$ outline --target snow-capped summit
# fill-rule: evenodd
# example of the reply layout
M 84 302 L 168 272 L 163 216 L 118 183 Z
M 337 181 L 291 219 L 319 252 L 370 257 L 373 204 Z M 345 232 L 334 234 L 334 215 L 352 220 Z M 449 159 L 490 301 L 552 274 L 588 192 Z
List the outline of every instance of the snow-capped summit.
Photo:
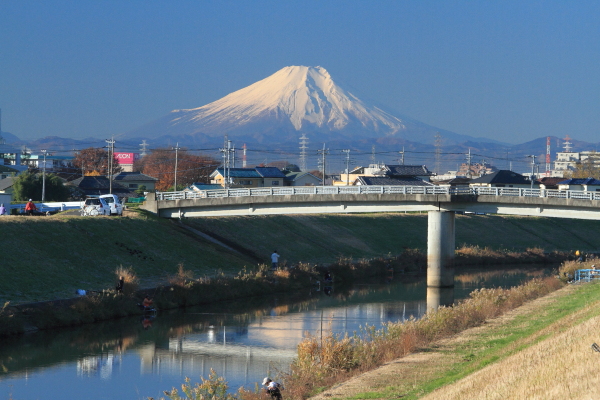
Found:
M 195 109 L 174 110 L 168 115 L 127 134 L 126 137 L 136 137 L 157 138 L 161 136 L 190 136 L 221 137 L 226 134 L 233 138 L 250 136 L 259 141 L 276 139 L 283 140 L 292 139 L 296 140 L 300 132 L 318 133 L 338 139 L 377 137 L 392 135 L 406 128 L 403 121 L 373 106 L 368 105 L 335 83 L 324 67 L 288 66 L 268 77 L 249 86 L 232 93 L 216 101 Z

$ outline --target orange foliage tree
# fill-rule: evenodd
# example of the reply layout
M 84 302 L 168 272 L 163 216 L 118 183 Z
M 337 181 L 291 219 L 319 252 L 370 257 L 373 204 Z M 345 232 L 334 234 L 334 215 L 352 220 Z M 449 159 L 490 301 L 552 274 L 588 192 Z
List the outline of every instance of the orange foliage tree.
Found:
M 138 171 L 150 176 L 157 178 L 156 189 L 160 191 L 164 191 L 173 190 L 175 174 L 175 149 L 160 148 L 154 150 L 148 155 L 136 161 L 134 165 L 134 170 Z M 177 185 L 179 190 L 195 182 L 209 183 L 209 175 L 218 167 L 219 163 L 213 158 L 206 156 L 195 155 L 184 149 L 179 149 L 177 156 Z
M 107 175 L 109 166 L 109 154 L 107 149 L 90 147 L 76 152 L 73 162 L 74 167 L 78 168 L 85 175 L 90 176 Z M 112 174 L 116 174 L 122 171 L 117 158 L 113 157 Z

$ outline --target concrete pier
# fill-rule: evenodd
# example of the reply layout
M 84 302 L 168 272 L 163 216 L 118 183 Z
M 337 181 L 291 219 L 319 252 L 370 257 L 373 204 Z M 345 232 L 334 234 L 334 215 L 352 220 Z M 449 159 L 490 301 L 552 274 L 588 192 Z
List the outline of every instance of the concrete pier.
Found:
M 454 302 L 454 287 L 427 287 L 427 311 L 433 310 L 437 310 L 441 306 L 452 306 Z
M 455 213 L 452 211 L 429 211 L 428 216 L 427 273 L 427 287 L 454 287 L 454 263 L 455 241 Z

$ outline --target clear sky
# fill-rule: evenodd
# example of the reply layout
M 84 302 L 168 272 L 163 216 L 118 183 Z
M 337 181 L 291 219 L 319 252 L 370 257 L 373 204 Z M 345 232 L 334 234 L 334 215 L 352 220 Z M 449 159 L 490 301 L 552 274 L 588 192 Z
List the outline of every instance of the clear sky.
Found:
M 359 97 L 377 102 L 398 113 L 443 129 L 515 143 L 552 135 L 599 143 L 600 117 L 600 1 L 427 1 L 358 1 L 354 0 L 298 1 L 134 1 L 25 1 L 0 0 L 0 107 L 2 111 L 2 129 L 25 139 L 47 136 L 107 138 L 128 131 L 164 115 L 174 109 L 199 107 L 266 77 L 287 65 L 324 66 L 335 80 L 354 89 Z

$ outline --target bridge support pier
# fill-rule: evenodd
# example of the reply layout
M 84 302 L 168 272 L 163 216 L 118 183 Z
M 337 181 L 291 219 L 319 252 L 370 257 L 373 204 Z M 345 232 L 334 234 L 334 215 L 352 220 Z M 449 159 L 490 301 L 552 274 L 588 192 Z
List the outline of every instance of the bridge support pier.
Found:
M 455 213 L 452 211 L 430 211 L 428 214 L 427 271 L 427 287 L 445 288 L 454 287 L 454 264 L 455 242 Z

